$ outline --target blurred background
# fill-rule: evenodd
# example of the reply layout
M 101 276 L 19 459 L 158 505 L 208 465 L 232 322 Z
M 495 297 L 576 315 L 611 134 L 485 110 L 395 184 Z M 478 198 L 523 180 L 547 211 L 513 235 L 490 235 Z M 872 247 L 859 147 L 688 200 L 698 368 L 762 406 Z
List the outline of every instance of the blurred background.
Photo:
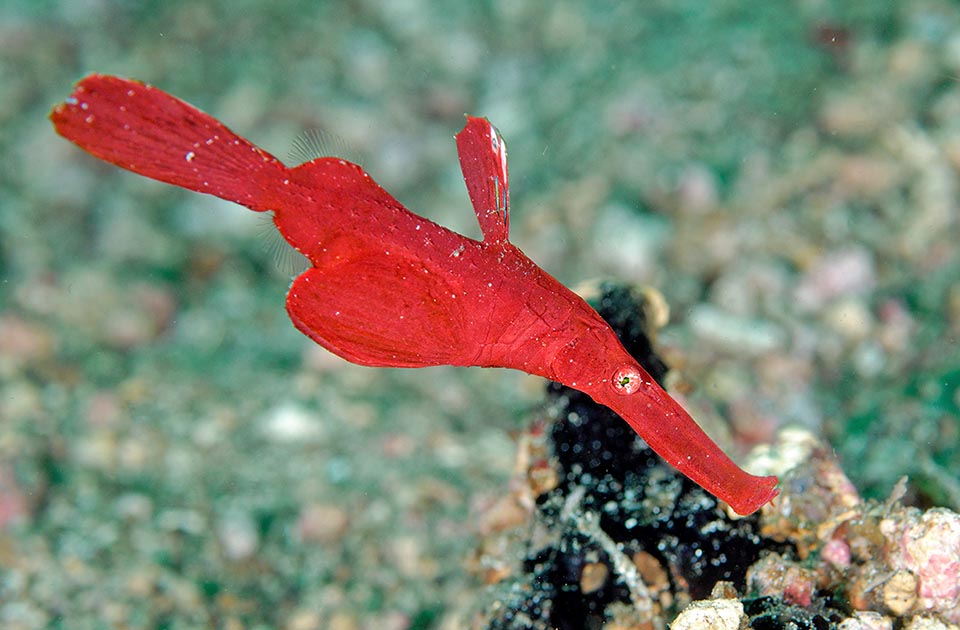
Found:
M 376 370 L 346 364 L 295 332 L 282 308 L 290 272 L 274 261 L 267 220 L 238 206 L 143 179 L 96 161 L 56 135 L 46 116 L 87 72 L 111 73 L 147 81 L 205 110 L 280 158 L 304 129 L 320 129 L 341 137 L 348 155 L 410 209 L 471 237 L 480 236 L 462 181 L 453 140 L 467 113 L 490 118 L 510 147 L 512 242 L 570 287 L 604 278 L 651 285 L 663 293 L 673 313 L 660 347 L 679 372 L 693 414 L 734 454 L 771 440 L 783 425 L 801 425 L 829 439 L 864 495 L 881 499 L 906 475 L 909 502 L 959 508 L 960 266 L 957 174 L 960 167 L 960 9 L 948 0 L 739 2 L 354 1 L 344 2 L 198 2 L 5 0 L 0 6 L 0 436 L 0 624 L 7 628 L 458 628 L 489 597 L 470 566 L 478 512 L 506 489 L 516 450 L 510 435 L 535 417 L 544 382 L 520 373 L 480 369 Z

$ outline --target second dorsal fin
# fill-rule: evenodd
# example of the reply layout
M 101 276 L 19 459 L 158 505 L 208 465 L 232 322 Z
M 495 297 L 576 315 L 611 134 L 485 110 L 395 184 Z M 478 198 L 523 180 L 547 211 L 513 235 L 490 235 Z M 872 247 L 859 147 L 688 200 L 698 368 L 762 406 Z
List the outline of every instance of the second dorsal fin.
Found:
M 498 131 L 487 119 L 467 116 L 467 121 L 463 129 L 456 136 L 459 160 L 466 185 L 485 240 L 489 242 L 507 242 L 509 234 L 509 196 L 506 146 Z

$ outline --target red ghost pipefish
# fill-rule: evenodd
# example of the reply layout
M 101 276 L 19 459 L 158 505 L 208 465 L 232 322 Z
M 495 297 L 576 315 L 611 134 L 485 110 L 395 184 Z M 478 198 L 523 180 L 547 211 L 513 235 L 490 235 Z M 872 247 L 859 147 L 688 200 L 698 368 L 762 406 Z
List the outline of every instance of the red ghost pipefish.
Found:
M 293 281 L 285 304 L 291 320 L 300 331 L 330 351 L 356 364 L 385 367 L 462 366 L 505 367 L 535 374 L 579 390 L 618 413 L 663 459 L 741 514 L 751 513 L 777 496 L 777 478 L 752 476 L 733 463 L 690 417 L 625 350 L 608 324 L 584 301 L 535 264 L 508 240 L 509 217 L 506 148 L 496 129 L 486 119 L 470 117 L 456 139 L 464 179 L 483 234 L 483 241 L 472 240 L 410 212 L 353 162 L 325 156 L 291 168 L 196 108 L 154 87 L 117 77 L 93 74 L 79 82 L 70 97 L 50 114 L 58 133 L 96 157 L 147 177 L 228 200 L 258 211 L 272 211 L 274 223 L 284 238 L 309 259 L 312 266 Z

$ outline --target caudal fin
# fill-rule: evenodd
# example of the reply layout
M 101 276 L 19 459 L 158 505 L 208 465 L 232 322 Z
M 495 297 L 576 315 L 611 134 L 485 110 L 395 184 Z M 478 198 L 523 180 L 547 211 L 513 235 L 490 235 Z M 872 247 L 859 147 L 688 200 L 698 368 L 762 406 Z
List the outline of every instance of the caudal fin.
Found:
M 147 177 L 235 202 L 258 211 L 274 209 L 277 190 L 285 178 L 286 167 L 273 156 L 234 133 L 216 119 L 163 91 L 139 82 L 106 75 L 93 74 L 79 81 L 70 97 L 51 112 L 50 117 L 58 133 L 98 158 Z

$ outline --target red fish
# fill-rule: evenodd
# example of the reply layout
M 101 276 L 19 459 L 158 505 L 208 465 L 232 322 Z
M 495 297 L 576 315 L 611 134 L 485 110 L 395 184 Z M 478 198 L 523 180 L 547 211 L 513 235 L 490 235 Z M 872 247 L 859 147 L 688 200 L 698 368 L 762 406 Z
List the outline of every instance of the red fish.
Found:
M 369 366 L 410 367 L 445 365 L 513 368 L 559 382 L 583 392 L 616 412 L 667 462 L 743 515 L 754 511 L 777 496 L 777 477 L 755 477 L 738 468 L 626 351 L 608 324 L 583 300 L 534 263 L 508 240 L 509 206 L 506 148 L 498 132 L 486 119 L 470 117 L 456 139 L 461 168 L 483 235 L 483 241 L 472 240 L 408 211 L 355 163 L 324 156 L 292 168 L 231 131 L 219 121 L 157 88 L 123 78 L 93 74 L 79 82 L 71 96 L 50 114 L 57 132 L 96 157 L 147 177 L 230 200 L 256 211 L 272 211 L 274 223 L 284 238 L 310 261 L 311 267 L 293 281 L 285 304 L 295 327 L 319 344 L 351 362 Z

